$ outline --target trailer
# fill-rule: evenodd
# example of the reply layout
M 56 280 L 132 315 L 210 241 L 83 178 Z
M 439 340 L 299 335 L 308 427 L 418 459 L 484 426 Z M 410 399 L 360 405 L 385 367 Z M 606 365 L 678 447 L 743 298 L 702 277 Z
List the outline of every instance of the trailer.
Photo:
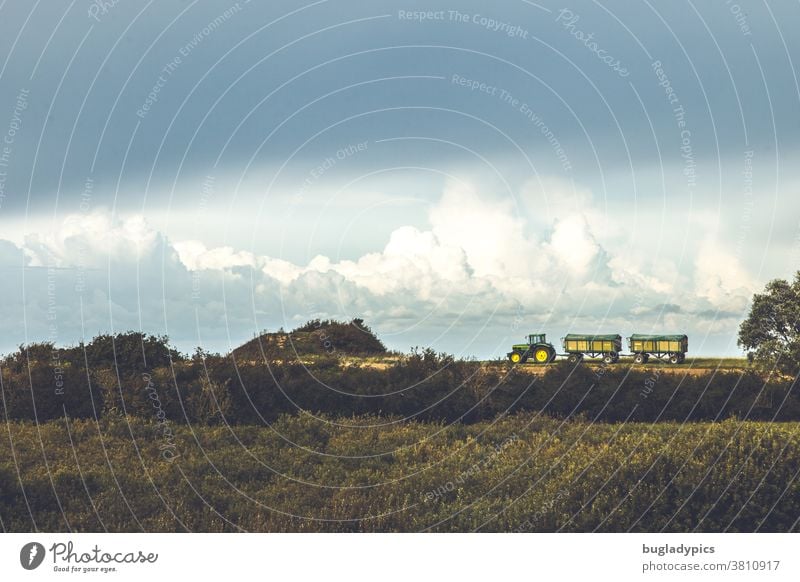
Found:
M 629 348 L 634 357 L 634 361 L 639 364 L 647 362 L 651 356 L 663 360 L 667 360 L 673 364 L 677 364 L 682 363 L 685 359 L 685 355 L 688 350 L 688 337 L 682 334 L 670 335 L 655 335 L 633 334 L 628 338 Z
M 562 340 L 562 346 L 567 355 L 569 361 L 573 363 L 580 362 L 583 358 L 588 356 L 593 358 L 602 357 L 603 361 L 608 364 L 618 362 L 622 348 L 622 337 L 618 334 L 602 334 L 598 335 L 582 334 L 567 334 Z

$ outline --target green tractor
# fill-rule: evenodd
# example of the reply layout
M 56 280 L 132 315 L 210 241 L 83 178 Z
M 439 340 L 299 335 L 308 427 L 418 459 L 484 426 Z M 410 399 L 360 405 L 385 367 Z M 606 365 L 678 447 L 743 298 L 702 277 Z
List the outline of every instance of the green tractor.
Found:
M 556 357 L 556 351 L 553 345 L 546 341 L 546 334 L 531 334 L 527 336 L 527 343 L 512 345 L 512 351 L 507 354 L 509 361 L 515 364 L 520 363 L 524 363 L 531 357 L 536 364 L 546 364 L 553 361 Z

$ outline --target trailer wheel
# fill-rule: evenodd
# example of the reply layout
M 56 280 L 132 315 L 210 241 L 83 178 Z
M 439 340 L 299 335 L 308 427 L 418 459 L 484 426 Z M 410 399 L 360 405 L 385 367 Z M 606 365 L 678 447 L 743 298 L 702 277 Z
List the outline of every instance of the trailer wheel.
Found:
M 672 354 L 669 358 L 669 362 L 672 364 L 677 364 L 681 362 L 680 358 L 678 354 Z
M 634 358 L 634 362 L 637 364 L 642 364 L 646 363 L 647 360 L 644 353 L 637 353 Z
M 612 353 L 605 353 L 603 356 L 603 362 L 607 364 L 610 364 L 614 362 L 614 357 Z
M 573 354 L 575 353 L 568 355 L 568 362 L 574 364 L 579 363 L 582 359 L 579 354 Z

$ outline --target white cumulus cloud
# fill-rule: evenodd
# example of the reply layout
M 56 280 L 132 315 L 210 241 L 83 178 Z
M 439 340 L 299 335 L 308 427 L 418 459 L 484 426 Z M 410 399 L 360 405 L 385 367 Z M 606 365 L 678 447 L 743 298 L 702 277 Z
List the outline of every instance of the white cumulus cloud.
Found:
M 67 217 L 47 232 L 29 234 L 21 246 L 0 239 L 0 266 L 6 274 L 0 284 L 5 300 L 0 307 L 0 322 L 9 330 L 28 324 L 27 337 L 43 339 L 53 335 L 48 312 L 48 286 L 57 290 L 57 341 L 66 342 L 111 329 L 141 328 L 156 333 L 168 333 L 179 342 L 236 342 L 267 326 L 292 325 L 314 317 L 365 317 L 379 330 L 401 333 L 410 338 L 436 338 L 443 334 L 484 328 L 502 336 L 524 319 L 527 325 L 566 328 L 620 327 L 635 319 L 640 331 L 669 325 L 671 331 L 734 331 L 737 323 L 731 314 L 742 311 L 757 285 L 742 264 L 720 243 L 707 237 L 699 244 L 691 269 L 680 269 L 668 246 L 658 258 L 605 243 L 603 232 L 611 231 L 589 192 L 552 180 L 526 186 L 517 202 L 480 193 L 468 184 L 450 183 L 428 214 L 429 228 L 402 226 L 392 231 L 382 249 L 351 259 L 336 260 L 321 254 L 303 265 L 229 246 L 209 247 L 201 240 L 173 241 L 150 226 L 142 215 L 116 218 L 104 212 Z M 25 287 L 22 294 L 22 267 L 27 261 Z M 544 206 L 548 212 L 530 214 Z

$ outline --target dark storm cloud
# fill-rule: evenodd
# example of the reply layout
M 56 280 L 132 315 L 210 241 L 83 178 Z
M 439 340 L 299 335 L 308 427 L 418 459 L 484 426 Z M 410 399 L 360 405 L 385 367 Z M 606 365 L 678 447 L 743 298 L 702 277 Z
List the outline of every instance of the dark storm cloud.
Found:
M 2 213 L 75 212 L 83 200 L 108 207 L 163 206 L 177 179 L 177 206 L 197 196 L 195 176 L 276 167 L 297 150 L 298 173 L 353 141 L 425 135 L 441 142 L 376 149 L 372 160 L 354 162 L 352 171 L 367 171 L 390 163 L 411 165 L 435 155 L 439 165 L 474 159 L 462 150 L 441 145 L 449 140 L 472 148 L 492 161 L 507 155 L 520 164 L 524 161 L 513 143 L 535 154 L 538 170 L 577 176 L 585 182 L 597 182 L 610 168 L 628 170 L 630 164 L 674 163 L 678 173 L 700 163 L 705 181 L 716 179 L 718 156 L 739 155 L 748 148 L 769 159 L 796 147 L 800 120 L 797 86 L 790 59 L 798 60 L 798 43 L 790 28 L 800 9 L 788 3 L 672 3 L 578 2 L 568 5 L 508 1 L 497 4 L 425 2 L 246 2 L 80 2 L 72 4 L 5 2 L 0 21 L 0 55 L 4 56 L 0 90 L 0 130 L 5 138 L 15 122 L 3 183 Z M 23 91 L 27 108 L 16 110 Z M 688 129 L 689 149 L 680 134 Z

